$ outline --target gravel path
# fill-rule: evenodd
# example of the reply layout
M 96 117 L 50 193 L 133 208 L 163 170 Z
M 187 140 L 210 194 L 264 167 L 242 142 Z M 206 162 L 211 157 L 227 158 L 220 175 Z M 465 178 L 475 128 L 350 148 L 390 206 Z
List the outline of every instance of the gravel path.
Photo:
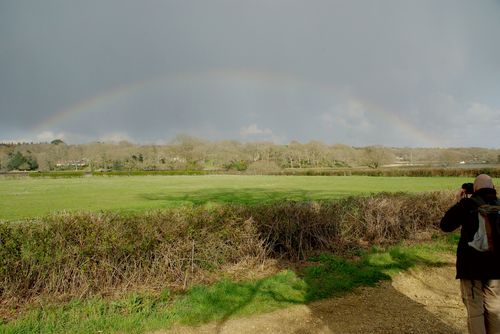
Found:
M 364 287 L 342 297 L 328 299 L 305 305 L 294 306 L 270 313 L 243 318 L 231 319 L 226 321 L 206 324 L 199 327 L 176 327 L 170 330 L 155 332 L 155 334 L 175 334 L 248 333 L 344 333 L 466 333 L 465 311 L 460 298 L 458 281 L 454 279 L 455 269 L 451 258 L 449 263 L 442 267 L 411 270 L 398 275 L 391 281 L 385 281 L 375 287 Z

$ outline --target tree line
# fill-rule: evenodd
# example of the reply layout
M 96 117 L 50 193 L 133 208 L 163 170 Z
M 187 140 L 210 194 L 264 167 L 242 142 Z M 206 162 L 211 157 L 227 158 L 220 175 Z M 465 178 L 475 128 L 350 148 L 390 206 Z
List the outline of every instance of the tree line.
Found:
M 328 145 L 319 141 L 312 141 L 305 143 L 294 141 L 284 145 L 270 142 L 254 142 L 244 143 L 234 140 L 210 141 L 183 135 L 179 135 L 168 143 L 160 145 L 156 144 L 136 144 L 124 141 L 116 143 L 102 142 L 95 142 L 84 144 L 67 144 L 59 139 L 43 143 L 0 143 L 0 170 L 4 172 L 17 170 L 24 171 L 84 170 L 92 171 L 181 170 L 268 171 L 277 171 L 285 169 L 310 169 L 366 167 L 375 169 L 385 166 L 434 166 L 445 167 L 475 164 L 500 164 L 500 149 L 474 148 L 404 148 L 377 146 L 355 147 L 343 144 Z

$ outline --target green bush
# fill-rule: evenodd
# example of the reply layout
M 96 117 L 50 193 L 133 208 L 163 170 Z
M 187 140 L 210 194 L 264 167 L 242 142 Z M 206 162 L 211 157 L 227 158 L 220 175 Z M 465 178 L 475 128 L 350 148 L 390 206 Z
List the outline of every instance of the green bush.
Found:
M 66 178 L 81 177 L 87 174 L 83 171 L 53 171 L 51 172 L 34 172 L 27 174 L 31 177 L 35 177 L 33 178 L 39 177 L 60 178 Z
M 232 170 L 239 171 L 243 171 L 247 170 L 248 166 L 248 162 L 244 160 L 240 160 L 236 161 L 232 161 L 228 163 L 223 166 L 226 171 Z
M 135 170 L 130 171 L 119 171 L 97 172 L 93 172 L 92 175 L 95 176 L 137 176 L 158 175 L 204 175 L 211 174 L 207 171 L 199 170 L 161 170 L 155 171 Z
M 61 171 L 41 172 L 37 172 L 29 173 L 29 177 L 38 177 L 61 178 L 65 178 L 82 177 L 87 175 L 98 176 L 136 176 L 159 175 L 206 175 L 211 173 L 207 171 L 197 170 L 172 170 L 150 171 L 139 170 L 133 171 L 116 171 L 97 172 L 73 171 Z
M 21 152 L 17 151 L 17 152 L 9 154 L 9 160 L 7 164 L 7 168 L 9 171 L 12 170 L 35 170 L 39 167 L 37 162 L 33 157 L 29 156 L 24 156 Z

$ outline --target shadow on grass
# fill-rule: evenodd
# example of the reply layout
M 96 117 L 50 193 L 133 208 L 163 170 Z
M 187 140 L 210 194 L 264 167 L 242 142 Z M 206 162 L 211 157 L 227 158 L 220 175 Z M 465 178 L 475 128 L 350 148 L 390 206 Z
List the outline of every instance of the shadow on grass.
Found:
M 358 287 L 365 286 L 373 286 L 382 281 L 390 279 L 393 274 L 416 266 L 433 267 L 449 266 L 450 264 L 423 254 L 421 250 L 415 250 L 395 247 L 387 251 L 373 250 L 364 254 L 356 260 L 349 260 L 334 255 L 324 254 L 310 259 L 310 263 L 301 269 L 283 271 L 276 275 L 256 282 L 240 283 L 224 281 L 209 287 L 196 287 L 191 290 L 173 307 L 177 310 L 176 314 L 181 323 L 189 325 L 197 325 L 211 321 L 217 321 L 217 332 L 221 331 L 228 319 L 236 315 L 246 315 L 274 310 L 288 305 L 308 303 L 329 297 L 342 295 Z
M 360 286 L 373 286 L 381 281 L 390 279 L 393 274 L 403 271 L 416 266 L 433 267 L 447 266 L 450 263 L 430 259 L 414 253 L 408 252 L 403 249 L 397 247 L 385 252 L 373 251 L 362 256 L 362 258 L 356 261 L 350 261 L 340 257 L 324 254 L 312 259 L 318 264 L 305 268 L 301 274 L 308 287 L 306 295 L 306 301 L 309 302 L 341 294 L 350 291 Z
M 228 203 L 253 204 L 287 200 L 316 200 L 338 198 L 354 194 L 351 192 L 344 193 L 337 191 L 335 193 L 327 191 L 309 191 L 301 189 L 285 189 L 249 188 L 211 188 L 197 191 L 189 191 L 166 193 L 147 193 L 139 195 L 143 199 L 154 201 L 179 202 L 189 202 L 195 205 L 202 205 L 213 202 L 218 203 Z
M 93 333 L 100 331 L 113 332 L 138 332 L 151 331 L 178 324 L 191 325 L 198 325 L 209 322 L 215 322 L 216 332 L 221 332 L 228 320 L 235 316 L 248 315 L 267 312 L 292 305 L 308 303 L 330 297 L 342 295 L 360 286 L 373 286 L 382 281 L 390 279 L 395 273 L 417 266 L 430 267 L 450 266 L 450 262 L 444 262 L 435 255 L 447 250 L 451 247 L 448 243 L 428 246 L 395 247 L 385 250 L 373 249 L 357 256 L 354 260 L 327 254 L 319 255 L 310 259 L 306 266 L 292 270 L 288 268 L 268 278 L 247 282 L 221 281 L 210 286 L 195 286 L 182 295 L 134 295 L 123 301 L 110 302 L 103 299 L 84 301 L 67 305 L 40 309 L 24 319 L 0 325 L 0 332 L 10 333 L 31 332 L 62 333 L 66 332 Z M 402 294 L 400 300 L 413 310 L 418 309 L 422 317 L 426 314 L 420 304 L 406 300 Z M 311 306 L 310 311 L 318 313 L 318 320 L 330 311 Z M 442 328 L 442 333 L 453 333 L 452 329 L 439 325 L 439 319 L 433 317 L 436 328 Z M 376 308 L 377 299 L 374 303 Z

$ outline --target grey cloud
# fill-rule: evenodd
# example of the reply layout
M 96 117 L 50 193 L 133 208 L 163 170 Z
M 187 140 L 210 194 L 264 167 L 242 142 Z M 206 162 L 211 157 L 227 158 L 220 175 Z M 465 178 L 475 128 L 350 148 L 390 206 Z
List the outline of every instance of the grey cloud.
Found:
M 0 2 L 0 138 L 35 138 L 45 131 L 66 135 L 69 141 L 82 141 L 113 136 L 128 136 L 140 141 L 156 141 L 184 132 L 211 139 L 245 139 L 240 130 L 255 124 L 259 130 L 269 129 L 275 138 L 306 141 L 314 139 L 360 145 L 374 144 L 424 146 L 437 144 L 451 146 L 499 146 L 483 138 L 484 131 L 497 131 L 500 121 L 494 115 L 500 108 L 498 95 L 500 64 L 500 45 L 496 42 L 500 24 L 499 1 L 470 2 L 465 0 L 427 1 L 298 1 L 282 0 L 236 1 L 232 0 L 112 1 L 54 1 Z M 36 126 L 65 110 L 75 109 L 80 104 L 118 90 L 120 86 L 131 87 L 128 93 L 107 99 L 45 128 Z M 491 110 L 488 117 L 474 117 L 481 110 Z M 355 112 L 352 103 L 363 107 Z M 140 88 L 140 82 L 152 82 Z

